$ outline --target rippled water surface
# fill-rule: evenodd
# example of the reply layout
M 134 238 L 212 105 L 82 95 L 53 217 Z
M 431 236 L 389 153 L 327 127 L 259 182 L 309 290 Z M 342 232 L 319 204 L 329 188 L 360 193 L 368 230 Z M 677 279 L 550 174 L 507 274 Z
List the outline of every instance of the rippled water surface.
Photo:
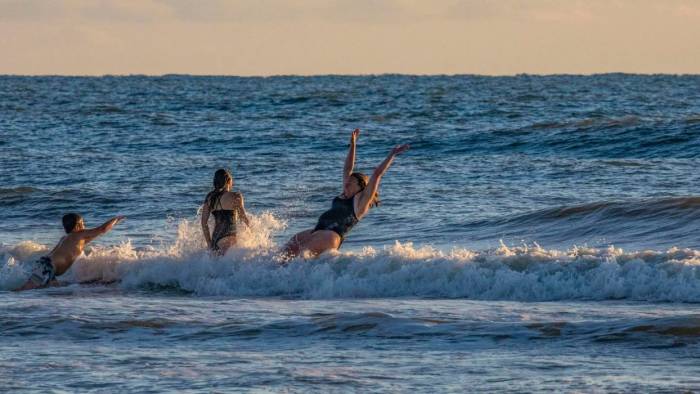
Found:
M 115 390 L 137 391 L 191 389 L 200 390 L 261 389 L 303 391 L 399 390 L 440 391 L 527 391 L 536 390 L 607 391 L 677 391 L 700 386 L 699 346 L 700 314 L 682 306 L 620 302 L 588 303 L 542 303 L 480 302 L 461 300 L 376 299 L 372 300 L 311 301 L 284 299 L 244 299 L 192 298 L 154 293 L 130 293 L 72 287 L 13 297 L 2 318 L 3 334 L 0 341 L 3 352 L 1 384 L 11 390 L 24 388 L 110 391 Z
M 81 78 L 0 76 L 0 386 L 7 390 L 140 391 L 267 389 L 278 391 L 540 391 L 675 391 L 699 389 L 700 271 L 700 76 L 645 76 L 613 74 L 593 76 L 508 77 L 446 76 L 289 77 L 257 78 L 171 76 Z M 340 253 L 278 267 L 275 251 L 294 232 L 311 227 L 341 188 L 341 171 L 350 131 L 361 127 L 356 168 L 369 174 L 395 143 L 410 143 L 413 149 L 398 158 L 382 182 L 382 202 L 350 233 Z M 82 213 L 90 226 L 119 213 L 129 219 L 96 242 L 62 279 L 67 287 L 20 293 L 9 292 L 27 279 L 26 265 L 46 252 L 61 236 L 60 216 L 73 211 Z M 231 168 L 254 224 L 240 233 L 240 246 L 219 260 L 206 254 L 198 225 L 198 209 L 218 167 Z

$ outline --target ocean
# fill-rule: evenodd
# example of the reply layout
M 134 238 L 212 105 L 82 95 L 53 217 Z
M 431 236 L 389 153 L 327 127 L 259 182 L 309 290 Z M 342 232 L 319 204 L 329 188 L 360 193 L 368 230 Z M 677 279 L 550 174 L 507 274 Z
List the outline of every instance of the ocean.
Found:
M 222 392 L 241 391 L 306 392 L 462 392 L 466 391 L 675 392 L 700 388 L 700 76 L 606 74 L 589 76 L 332 76 L 228 77 L 210 76 L 0 77 L 0 391 L 59 392 Z M 278 250 L 292 234 L 311 227 L 342 188 L 342 169 L 351 131 L 360 127 L 356 169 L 369 174 L 395 144 L 410 143 L 411 150 L 398 157 L 381 182 L 381 206 L 374 209 L 352 230 L 340 250 L 313 260 L 297 259 L 280 267 Z M 92 244 L 61 280 L 68 286 L 17 293 L 10 291 L 27 280 L 27 265 L 50 250 L 62 235 L 61 215 L 70 212 L 82 213 L 88 226 L 96 226 L 118 213 L 128 218 Z M 207 254 L 199 223 L 199 210 L 217 168 L 230 169 L 253 223 L 241 231 L 239 245 L 220 258 Z

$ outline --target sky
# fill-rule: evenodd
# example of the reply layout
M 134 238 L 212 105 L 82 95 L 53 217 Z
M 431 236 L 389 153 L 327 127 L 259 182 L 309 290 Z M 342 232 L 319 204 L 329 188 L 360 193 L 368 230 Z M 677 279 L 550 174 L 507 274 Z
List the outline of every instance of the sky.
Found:
M 0 74 L 41 75 L 167 74 L 254 75 L 379 74 L 383 73 L 512 75 L 520 73 L 541 74 L 586 74 L 610 72 L 700 74 L 700 0 L 0 0 Z

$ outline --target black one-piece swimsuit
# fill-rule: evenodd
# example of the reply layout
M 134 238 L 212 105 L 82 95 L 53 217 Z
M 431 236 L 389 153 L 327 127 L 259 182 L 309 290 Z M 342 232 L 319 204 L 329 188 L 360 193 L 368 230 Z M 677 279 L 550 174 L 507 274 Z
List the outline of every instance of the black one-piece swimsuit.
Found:
M 218 249 L 217 242 L 226 237 L 236 235 L 237 231 L 236 222 L 236 212 L 233 210 L 226 210 L 221 207 L 220 197 L 217 201 L 218 209 L 211 212 L 215 219 L 215 226 L 212 235 L 212 250 L 218 251 Z
M 354 212 L 354 197 L 346 198 L 342 198 L 339 196 L 333 199 L 332 203 L 332 207 L 321 215 L 315 228 L 314 231 L 323 230 L 328 230 L 336 232 L 341 237 L 341 243 L 350 231 L 359 221 Z

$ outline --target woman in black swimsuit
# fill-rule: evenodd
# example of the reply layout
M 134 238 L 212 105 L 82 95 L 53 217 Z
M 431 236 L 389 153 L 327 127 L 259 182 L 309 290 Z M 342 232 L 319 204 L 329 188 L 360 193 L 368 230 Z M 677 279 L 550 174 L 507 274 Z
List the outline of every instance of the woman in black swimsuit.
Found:
M 242 194 L 238 192 L 232 192 L 233 180 L 229 172 L 223 168 L 216 171 L 213 182 L 214 190 L 207 194 L 202 209 L 202 215 L 201 224 L 205 239 L 209 248 L 213 251 L 221 255 L 225 254 L 228 249 L 236 243 L 237 220 L 242 220 L 246 225 L 250 224 L 244 208 L 244 203 Z M 208 222 L 210 215 L 214 215 L 215 225 L 213 233 L 210 233 Z
M 345 163 L 343 173 L 343 191 L 341 195 L 334 198 L 331 208 L 321 215 L 315 228 L 303 231 L 293 236 L 284 248 L 285 257 L 292 258 L 307 250 L 311 255 L 316 256 L 330 249 L 338 249 L 349 231 L 364 217 L 371 207 L 379 205 L 378 190 L 381 179 L 392 163 L 395 157 L 409 149 L 409 145 L 399 145 L 392 149 L 388 156 L 375 170 L 371 177 L 353 171 L 355 159 L 356 143 L 360 130 L 356 129 L 352 132 L 349 151 Z

